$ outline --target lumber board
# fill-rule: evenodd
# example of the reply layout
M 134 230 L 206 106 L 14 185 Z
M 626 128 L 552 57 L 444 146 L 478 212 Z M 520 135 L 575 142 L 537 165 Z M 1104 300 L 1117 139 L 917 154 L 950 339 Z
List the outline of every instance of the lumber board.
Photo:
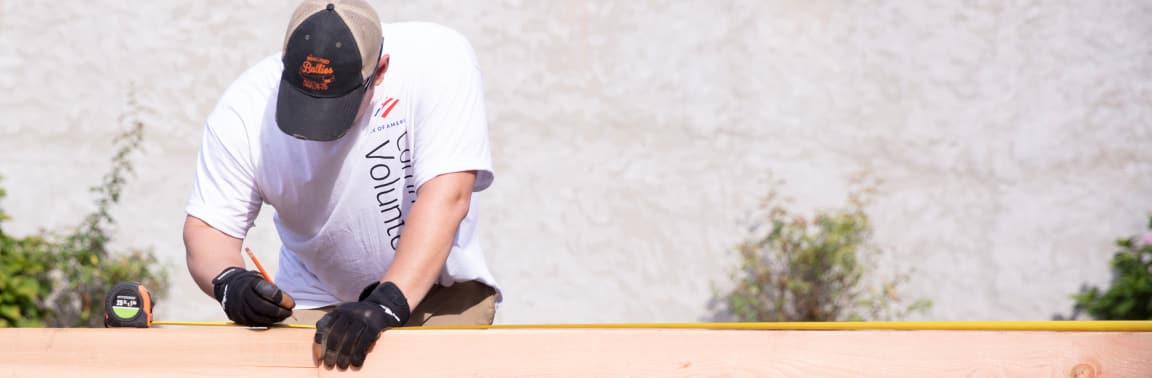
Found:
M 424 377 L 495 376 L 619 376 L 900 377 L 1152 377 L 1152 332 L 942 331 L 800 331 L 671 329 L 586 329 L 390 330 L 383 335 L 361 370 L 343 371 L 315 367 L 310 357 L 312 330 L 280 328 L 256 331 L 238 327 L 123 329 L 0 329 L 0 376 L 55 376 L 114 377 L 158 376 L 246 376 L 319 377 L 349 375 Z
M 219 328 L 149 329 L 124 328 L 120 329 L 46 328 L 0 329 L 0 376 L 73 377 L 125 377 L 162 376 L 166 377 L 215 376 L 256 376 L 317 377 L 317 372 L 306 344 L 310 339 L 311 331 L 283 329 L 258 330 L 236 327 Z

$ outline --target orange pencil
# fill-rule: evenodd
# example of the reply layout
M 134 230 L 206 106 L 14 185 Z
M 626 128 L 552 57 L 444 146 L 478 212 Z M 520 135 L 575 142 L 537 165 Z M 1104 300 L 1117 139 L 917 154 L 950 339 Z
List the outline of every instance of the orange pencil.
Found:
M 271 283 L 275 283 L 273 281 L 264 268 L 260 263 L 252 251 L 248 247 L 244 247 L 246 252 L 265 280 Z

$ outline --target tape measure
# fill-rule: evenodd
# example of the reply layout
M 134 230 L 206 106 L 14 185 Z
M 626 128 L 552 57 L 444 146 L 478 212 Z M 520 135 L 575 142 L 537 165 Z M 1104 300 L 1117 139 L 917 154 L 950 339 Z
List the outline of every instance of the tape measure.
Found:
M 105 297 L 105 319 L 104 323 L 106 328 L 120 328 L 124 327 L 147 328 L 152 325 L 152 312 L 154 305 L 149 291 L 140 283 L 133 281 L 126 281 L 115 284 Z

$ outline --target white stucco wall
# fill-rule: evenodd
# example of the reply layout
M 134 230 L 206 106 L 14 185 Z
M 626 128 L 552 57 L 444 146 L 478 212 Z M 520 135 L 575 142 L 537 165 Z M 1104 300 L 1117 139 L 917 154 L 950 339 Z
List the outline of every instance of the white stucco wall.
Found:
M 849 176 L 864 170 L 885 181 L 870 212 L 877 223 L 877 237 L 899 269 L 915 269 L 908 293 L 936 301 L 928 320 L 1046 319 L 1071 307 L 1068 297 L 1083 283 L 1105 283 L 1112 239 L 1140 230 L 1152 208 L 1152 6 L 1148 1 L 503 1 L 375 1 L 385 20 L 430 20 L 452 26 L 473 40 L 484 72 L 498 181 L 482 195 L 483 237 L 494 269 L 508 292 L 498 323 L 696 321 L 704 318 L 711 287 L 722 283 L 734 259 L 729 251 L 742 235 L 742 217 L 764 193 L 771 175 L 788 181 L 784 189 L 804 210 L 839 203 Z M 4 229 L 19 234 L 76 223 L 92 207 L 88 190 L 108 168 L 111 135 L 126 126 L 117 121 L 132 85 L 142 104 L 147 139 L 118 215 L 118 244 L 153 248 L 172 270 L 173 292 L 158 306 L 158 318 L 189 320 L 224 319 L 213 301 L 196 290 L 184 268 L 180 227 L 203 119 L 225 86 L 249 64 L 278 48 L 292 4 L 284 1 L 0 1 L 0 172 L 10 196 L 1 205 L 15 218 Z M 274 269 L 277 237 L 265 212 L 248 244 Z

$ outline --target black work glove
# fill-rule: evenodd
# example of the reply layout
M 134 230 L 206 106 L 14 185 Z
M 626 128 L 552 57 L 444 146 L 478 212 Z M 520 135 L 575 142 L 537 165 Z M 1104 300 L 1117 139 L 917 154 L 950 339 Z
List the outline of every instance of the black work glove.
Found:
M 388 328 L 399 327 L 406 323 L 410 315 L 407 301 L 400 289 L 391 282 L 369 284 L 360 295 L 360 301 L 341 304 L 318 321 L 314 339 L 313 354 L 316 361 L 322 360 L 327 367 L 337 366 L 341 369 L 346 369 L 349 365 L 357 367 L 362 366 L 368 351 L 375 343 L 382 331 Z
M 272 283 L 264 279 L 259 272 L 246 270 L 239 267 L 230 267 L 221 272 L 212 282 L 214 286 L 214 296 L 221 304 L 228 318 L 236 323 L 249 326 L 267 326 L 285 319 L 291 315 L 294 307 L 294 300 Z

